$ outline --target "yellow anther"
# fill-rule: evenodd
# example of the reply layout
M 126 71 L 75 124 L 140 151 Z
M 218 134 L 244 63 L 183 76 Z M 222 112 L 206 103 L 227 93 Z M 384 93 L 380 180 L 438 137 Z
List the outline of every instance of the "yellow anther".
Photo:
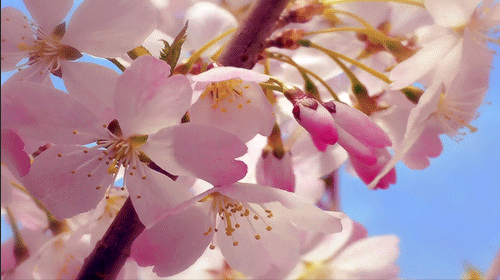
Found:
M 59 157 L 62 157 L 62 154 L 60 153 L 56 155 Z
M 137 195 L 137 199 L 141 199 L 142 196 L 141 195 Z
M 260 218 L 256 215 L 255 215 L 252 217 L 256 220 L 258 220 Z
M 216 247 L 212 244 L 208 247 L 212 250 L 216 249 L 214 248 Z
M 101 189 L 101 186 L 97 186 L 96 188 L 97 190 Z
M 271 231 L 272 229 L 272 227 L 271 226 L 267 226 L 266 229 L 267 231 Z
M 239 244 L 238 241 L 234 241 L 233 244 L 233 246 L 237 246 Z
M 257 234 L 256 236 L 255 234 L 255 239 L 258 240 L 260 240 L 261 236 Z
M 143 178 L 141 179 L 146 180 L 146 176 L 145 175 L 141 177 Z

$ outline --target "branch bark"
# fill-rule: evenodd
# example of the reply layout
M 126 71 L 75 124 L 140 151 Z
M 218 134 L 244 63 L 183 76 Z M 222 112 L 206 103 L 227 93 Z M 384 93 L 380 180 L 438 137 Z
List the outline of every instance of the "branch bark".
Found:
M 264 48 L 264 42 L 271 34 L 281 14 L 286 7 L 289 0 L 260 0 L 254 2 L 249 12 L 238 28 L 235 34 L 224 49 L 218 60 L 218 62 L 225 66 L 230 66 L 249 69 L 253 68 Z
M 140 221 L 129 196 L 103 237 L 96 245 L 91 254 L 85 259 L 84 264 L 79 273 L 77 280 L 103 279 L 108 280 L 115 279 L 127 259 L 130 255 L 131 246 L 133 242 L 144 229 L 145 227 Z

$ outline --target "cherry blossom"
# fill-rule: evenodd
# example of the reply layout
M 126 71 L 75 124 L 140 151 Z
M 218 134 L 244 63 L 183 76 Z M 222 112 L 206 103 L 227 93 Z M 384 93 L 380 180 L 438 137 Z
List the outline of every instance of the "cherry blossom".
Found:
M 368 237 L 364 227 L 348 218 L 345 214 L 343 215 L 334 214 L 340 217 L 343 228 L 343 232 L 326 235 L 319 239 L 315 238 L 310 239 L 314 241 L 303 248 L 307 251 L 303 256 L 301 261 L 291 274 L 285 278 L 289 279 L 396 279 L 399 270 L 395 262 L 398 256 L 399 252 L 398 244 L 400 240 L 395 236 L 380 236 Z M 311 248 L 307 248 L 312 245 L 315 245 Z
M 464 41 L 469 40 L 474 40 L 483 44 L 489 39 L 487 36 L 491 29 L 500 24 L 500 20 L 498 17 L 498 12 L 500 4 L 489 1 L 473 0 L 475 1 L 448 1 L 426 0 L 424 3 L 426 8 L 434 20 L 436 24 L 424 30 L 421 39 L 422 48 L 410 58 L 396 66 L 391 72 L 389 78 L 395 82 L 391 84 L 391 88 L 396 89 L 400 89 L 417 81 L 427 74 L 431 76 L 440 75 L 439 72 L 445 72 L 447 77 L 453 77 L 458 70 L 458 64 L 462 59 L 469 60 L 468 56 L 475 56 L 478 52 L 472 52 L 468 49 L 464 49 Z M 475 51 L 489 52 L 488 48 L 482 48 Z M 480 2 L 482 6 L 477 7 Z
M 98 75 L 111 72 L 105 68 L 89 64 L 81 69 L 81 75 L 67 80 L 69 94 L 29 82 L 21 82 L 17 85 L 4 88 L 5 92 L 2 96 L 2 125 L 18 127 L 19 133 L 25 137 L 57 144 L 37 157 L 29 174 L 23 178 L 24 185 L 58 217 L 67 217 L 93 208 L 102 197 L 107 187 L 113 183 L 121 167 L 125 170 L 124 180 L 142 221 L 146 224 L 152 222 L 161 211 L 191 197 L 183 182 L 173 182 L 178 175 L 199 177 L 216 185 L 231 183 L 243 177 L 247 167 L 241 162 L 233 160 L 247 151 L 245 145 L 234 136 L 214 128 L 192 124 L 179 125 L 190 104 L 191 88 L 186 77 L 180 75 L 168 77 L 170 67 L 164 62 L 148 56 L 137 59 L 122 75 Z M 92 77 L 95 84 L 84 84 L 85 79 Z M 199 161 L 200 157 L 213 163 L 209 165 Z M 224 176 L 217 175 L 217 170 L 226 170 Z M 82 103 L 85 95 L 94 97 Z
M 213 188 L 176 207 L 168 214 L 146 229 L 136 240 L 132 248 L 132 255 L 141 267 L 154 265 L 153 271 L 162 277 L 175 274 L 190 266 L 205 251 L 206 247 L 213 248 L 219 247 L 229 265 L 236 270 L 246 275 L 253 276 L 261 275 L 273 269 L 284 271 L 290 270 L 295 266 L 299 256 L 298 238 L 300 229 L 332 233 L 340 231 L 341 227 L 338 219 L 301 200 L 293 194 L 278 189 L 250 184 L 236 183 L 236 184 Z
M 100 57 L 116 57 L 140 45 L 153 29 L 156 22 L 155 18 L 148 15 L 153 11 L 146 0 L 135 1 L 121 0 L 104 1 L 88 0 L 83 2 L 72 15 L 67 27 L 65 22 L 60 23 L 66 16 L 73 4 L 73 0 L 55 0 L 50 3 L 28 0 L 24 3 L 34 20 L 29 19 L 18 10 L 11 7 L 3 8 L 1 13 L 2 31 L 2 42 L 1 46 L 2 58 L 2 71 L 9 71 L 21 67 L 29 66 L 18 79 L 38 80 L 37 76 L 43 76 L 42 81 L 47 79 L 49 71 L 61 77 L 61 71 L 66 72 L 65 66 L 67 61 L 76 60 L 82 56 L 81 52 Z M 28 62 L 18 66 L 19 61 L 24 58 L 29 58 Z
M 239 137 L 242 141 L 246 142 L 251 139 L 257 134 L 269 136 L 275 121 L 271 105 L 266 98 L 258 83 L 267 81 L 269 77 L 249 70 L 232 67 L 216 67 L 191 78 L 196 82 L 193 86 L 194 90 L 193 100 L 195 101 L 189 110 L 192 123 L 213 126 L 229 132 Z

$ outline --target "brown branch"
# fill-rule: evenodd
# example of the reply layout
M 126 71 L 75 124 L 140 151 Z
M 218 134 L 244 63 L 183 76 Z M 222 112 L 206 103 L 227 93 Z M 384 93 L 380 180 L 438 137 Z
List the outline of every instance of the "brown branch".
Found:
M 238 28 L 235 35 L 227 45 L 217 61 L 225 66 L 230 66 L 249 69 L 253 68 L 265 46 L 265 41 L 271 34 L 274 31 L 276 23 L 287 4 L 290 0 L 260 0 L 254 2 L 247 15 Z
M 133 242 L 144 229 L 145 227 L 140 221 L 129 196 L 112 223 L 100 241 L 99 240 L 91 254 L 86 258 L 78 276 L 76 280 L 99 279 L 104 279 L 108 280 L 115 279 L 127 259 L 130 255 L 130 249 Z

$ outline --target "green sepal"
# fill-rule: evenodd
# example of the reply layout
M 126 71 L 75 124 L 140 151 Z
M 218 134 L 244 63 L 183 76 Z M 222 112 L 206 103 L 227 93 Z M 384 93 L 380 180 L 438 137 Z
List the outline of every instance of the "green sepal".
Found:
M 166 40 L 160 40 L 164 43 L 164 47 L 160 53 L 160 59 L 165 61 L 171 66 L 170 75 L 172 75 L 176 65 L 179 59 L 183 43 L 185 42 L 187 36 L 186 33 L 188 26 L 188 22 L 187 20 L 183 28 L 175 38 L 171 46 Z

